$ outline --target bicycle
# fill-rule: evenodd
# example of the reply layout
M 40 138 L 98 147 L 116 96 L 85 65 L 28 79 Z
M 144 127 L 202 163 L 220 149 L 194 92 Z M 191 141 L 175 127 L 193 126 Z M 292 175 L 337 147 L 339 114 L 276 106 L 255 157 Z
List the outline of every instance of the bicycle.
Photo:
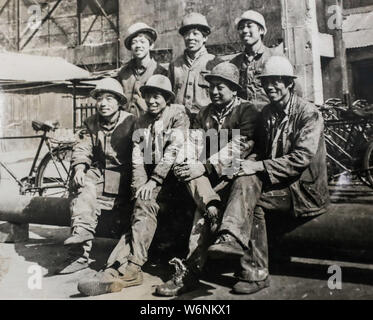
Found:
M 373 112 L 365 100 L 357 100 L 350 106 L 343 104 L 340 99 L 329 99 L 320 108 L 325 121 L 325 126 L 324 133 L 327 151 L 328 173 L 329 181 L 332 181 L 347 173 L 353 176 L 357 176 L 363 183 L 373 188 Z
M 40 138 L 40 142 L 33 160 L 28 176 L 19 179 L 13 171 L 1 160 L 0 164 L 18 184 L 20 194 L 24 195 L 28 194 L 33 196 L 37 195 L 47 197 L 67 197 L 71 172 L 71 160 L 72 148 L 75 142 L 69 141 L 60 141 L 48 135 L 51 131 L 55 131 L 59 126 L 58 122 L 51 124 L 38 121 L 32 121 L 32 128 L 37 132 L 42 131 L 43 133 L 37 136 L 32 136 L 32 138 Z M 44 142 L 47 147 L 48 151 L 37 166 L 37 164 Z M 2 137 L 1 139 L 19 139 L 24 137 Z

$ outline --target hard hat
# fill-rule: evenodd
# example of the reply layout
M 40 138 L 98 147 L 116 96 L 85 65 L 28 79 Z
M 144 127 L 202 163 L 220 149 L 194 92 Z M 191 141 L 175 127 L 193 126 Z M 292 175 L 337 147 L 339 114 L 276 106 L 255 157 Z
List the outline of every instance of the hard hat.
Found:
M 157 33 L 155 29 L 142 22 L 138 22 L 130 26 L 127 31 L 127 35 L 124 41 L 125 47 L 129 50 L 131 50 L 131 42 L 134 37 L 140 33 L 145 33 L 149 34 L 154 43 L 156 41 L 157 37 Z
M 144 96 L 145 92 L 149 90 L 158 90 L 165 94 L 169 97 L 171 101 L 174 100 L 175 96 L 173 92 L 172 91 L 172 86 L 170 81 L 169 78 L 163 75 L 158 74 L 150 77 L 146 84 L 140 87 L 140 91 L 143 96 Z
M 288 59 L 286 57 L 282 56 L 271 56 L 264 64 L 264 65 L 262 73 L 258 76 L 258 78 L 275 76 L 280 76 L 293 78 L 297 78 L 297 77 L 294 73 L 294 69 L 292 65 Z
M 247 10 L 249 11 L 245 11 L 239 18 L 238 17 L 235 21 L 236 26 L 238 27 L 238 26 L 241 21 L 248 20 L 252 21 L 256 23 L 261 26 L 264 30 L 264 36 L 267 32 L 267 30 L 265 20 L 263 16 L 263 15 L 256 11 L 252 10 Z
M 179 32 L 182 36 L 186 33 L 185 32 L 193 28 L 199 29 L 207 35 L 211 34 L 211 29 L 209 25 L 205 16 L 199 13 L 193 12 L 184 17 L 182 21 L 182 24 L 179 30 Z
M 233 64 L 229 62 L 222 62 L 215 66 L 211 71 L 211 73 L 206 75 L 205 77 L 206 81 L 210 82 L 211 80 L 216 79 L 222 79 L 234 85 L 234 87 L 239 91 L 243 89 L 239 83 L 240 76 L 239 69 Z
M 119 99 L 119 103 L 122 105 L 126 104 L 127 100 L 123 92 L 123 88 L 119 81 L 115 79 L 111 78 L 103 78 L 97 82 L 96 88 L 91 91 L 90 94 L 94 99 L 97 99 L 97 96 L 102 93 L 111 93 L 118 97 Z

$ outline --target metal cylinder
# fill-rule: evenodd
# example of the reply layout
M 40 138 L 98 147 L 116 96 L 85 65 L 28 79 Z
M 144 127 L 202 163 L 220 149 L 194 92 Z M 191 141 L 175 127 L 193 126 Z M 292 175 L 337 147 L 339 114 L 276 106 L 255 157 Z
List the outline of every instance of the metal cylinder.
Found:
M 370 204 L 359 204 L 337 203 L 330 206 L 328 212 L 284 232 L 280 234 L 279 244 L 295 248 L 303 252 L 310 250 L 317 254 L 325 248 L 334 248 L 348 250 L 364 250 L 369 251 L 373 246 L 373 212 Z M 69 211 L 70 199 L 60 198 L 50 198 L 23 196 L 18 195 L 11 197 L 0 197 L 0 220 L 16 223 L 29 223 L 62 226 L 70 226 L 70 215 Z M 127 207 L 123 213 L 108 212 L 101 215 L 96 235 L 115 238 L 119 236 L 124 224 L 128 227 L 129 219 L 125 221 L 124 216 L 130 216 L 131 207 Z M 287 227 L 287 221 L 278 215 L 275 221 L 271 221 L 269 216 L 268 223 L 269 235 L 279 230 L 279 221 Z

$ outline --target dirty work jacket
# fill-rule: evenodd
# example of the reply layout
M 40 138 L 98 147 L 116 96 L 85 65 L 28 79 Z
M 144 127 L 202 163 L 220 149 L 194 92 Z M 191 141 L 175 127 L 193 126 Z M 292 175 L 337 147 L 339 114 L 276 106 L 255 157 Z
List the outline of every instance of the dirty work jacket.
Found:
M 123 111 L 119 111 L 119 115 L 118 120 L 112 130 L 105 130 L 101 125 L 101 118 L 98 113 L 86 119 L 84 123 L 84 128 L 79 132 L 77 144 L 74 146 L 72 156 L 72 166 L 74 167 L 79 164 L 85 164 L 87 169 L 91 169 L 101 175 L 105 178 L 105 169 L 114 172 L 120 173 L 120 182 L 119 193 L 129 186 L 131 171 L 132 135 L 136 118 L 130 113 Z M 110 179 L 119 176 L 114 173 Z M 105 185 L 109 181 L 104 181 Z
M 238 151 L 238 158 L 243 159 L 247 157 L 252 151 L 254 143 L 253 138 L 257 119 L 259 115 L 259 111 L 256 106 L 237 97 L 233 102 L 233 104 L 229 111 L 221 117 L 217 117 L 214 104 L 211 104 L 201 110 L 197 116 L 193 128 L 196 129 L 202 129 L 206 134 L 206 138 L 203 144 L 206 150 L 201 154 L 206 156 L 206 161 L 200 157 L 200 160 L 205 163 L 205 166 L 209 174 L 216 173 L 220 179 L 223 176 L 230 176 L 237 172 L 230 172 L 238 170 L 239 163 L 231 161 L 235 159 L 235 155 L 232 151 Z M 225 130 L 224 137 L 227 132 L 228 139 L 223 138 L 222 130 Z M 240 134 L 233 134 L 234 129 L 236 133 Z M 215 144 L 218 140 L 218 145 Z
M 183 105 L 170 104 L 162 112 L 155 117 L 149 113 L 145 114 L 138 119 L 136 123 L 133 138 L 132 171 L 132 191 L 135 192 L 150 179 L 156 181 L 158 185 L 162 185 L 174 163 L 181 146 L 184 144 L 189 126 L 189 120 Z
M 206 49 L 202 49 L 201 53 L 196 58 L 190 66 L 187 61 L 186 52 L 170 63 L 169 70 L 169 77 L 176 97 L 175 99 L 175 103 L 184 105 L 188 114 L 196 115 L 201 108 L 207 106 L 211 101 L 209 97 L 209 84 L 205 79 L 205 75 L 209 73 L 214 66 L 218 63 L 214 55 L 208 53 Z
M 267 187 L 285 188 L 290 187 L 295 216 L 311 216 L 320 214 L 325 212 L 329 202 L 329 198 L 327 178 L 326 155 L 325 143 L 323 134 L 324 124 L 322 116 L 315 105 L 295 95 L 293 107 L 289 113 L 288 117 L 287 132 L 283 132 L 278 139 L 278 143 L 283 151 L 273 159 L 271 157 L 272 148 L 270 138 L 272 135 L 273 118 L 272 116 L 275 112 L 275 106 L 270 104 L 264 107 L 258 121 L 256 150 L 258 147 L 259 156 L 263 161 L 266 173 Z
M 248 62 L 246 53 L 244 52 L 237 54 L 230 62 L 235 65 L 240 71 L 240 85 L 245 89 L 241 93 L 242 97 L 247 100 L 261 108 L 270 103 L 270 101 L 267 96 L 264 90 L 258 77 L 262 72 L 264 65 L 268 58 L 274 55 L 284 55 L 280 53 L 278 48 L 269 48 L 263 45 L 260 49 L 257 54 L 251 62 Z
M 127 64 L 123 66 L 118 75 L 118 79 L 122 84 L 124 91 L 124 93 L 128 101 L 125 107 L 126 111 L 131 113 L 138 117 L 144 114 L 147 108 L 145 100 L 143 98 L 139 89 L 141 86 L 145 84 L 152 75 L 157 74 L 167 75 L 167 70 L 157 63 L 153 58 L 146 67 L 144 72 L 140 75 L 136 74 L 135 62 L 134 58 L 127 63 Z

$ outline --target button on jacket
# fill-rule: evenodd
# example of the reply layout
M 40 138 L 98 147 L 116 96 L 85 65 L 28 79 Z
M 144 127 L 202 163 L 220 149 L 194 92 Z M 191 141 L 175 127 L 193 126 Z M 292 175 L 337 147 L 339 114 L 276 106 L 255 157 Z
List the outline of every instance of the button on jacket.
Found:
M 147 108 L 146 103 L 141 94 L 139 90 L 140 87 L 143 86 L 152 75 L 157 74 L 167 75 L 167 70 L 158 63 L 153 59 L 151 59 L 148 65 L 140 69 L 136 69 L 136 63 L 134 59 L 132 59 L 121 69 L 118 75 L 118 79 L 122 84 L 124 91 L 124 93 L 128 101 L 124 109 L 138 117 L 144 114 Z
M 219 115 L 216 111 L 216 107 L 212 103 L 200 111 L 196 118 L 193 129 L 202 129 L 206 132 L 211 129 L 215 129 L 215 131 L 219 136 L 223 130 L 227 130 L 228 138 L 226 145 L 222 145 L 223 139 L 219 139 L 219 145 L 216 147 L 210 139 L 206 140 L 206 154 L 209 161 L 206 167 L 212 169 L 211 164 L 219 176 L 224 175 L 224 170 L 233 165 L 232 160 L 232 153 L 226 150 L 233 150 L 237 147 L 240 153 L 240 158 L 245 158 L 251 153 L 254 143 L 253 138 L 259 112 L 256 106 L 240 98 L 236 98 L 228 110 Z M 237 131 L 238 135 L 234 135 L 233 130 Z
M 177 157 L 178 152 L 186 140 L 187 130 L 189 127 L 189 119 L 185 111 L 184 105 L 170 104 L 156 117 L 148 113 L 146 113 L 137 120 L 135 127 L 133 152 L 132 157 L 133 161 L 132 190 L 136 191 L 151 178 L 160 185 L 162 185 L 174 163 Z
M 73 148 L 72 159 L 72 167 L 81 164 L 85 164 L 90 169 L 95 169 L 101 172 L 105 169 L 122 172 L 121 184 L 127 183 L 130 176 L 131 170 L 132 136 L 136 118 L 130 113 L 123 111 L 119 111 L 119 116 L 117 122 L 109 129 L 105 129 L 105 125 L 98 113 L 86 119 L 84 129 L 79 133 L 78 142 Z
M 274 186 L 278 188 L 290 186 L 295 216 L 308 216 L 317 215 L 325 212 L 329 201 L 329 196 L 327 179 L 326 152 L 324 137 L 323 133 L 324 125 L 323 119 L 321 114 L 315 105 L 295 95 L 293 95 L 293 106 L 289 110 L 284 128 L 287 128 L 279 135 L 276 156 L 277 157 L 273 157 L 272 138 L 276 129 L 273 122 L 275 118 L 274 115 L 277 112 L 274 105 L 270 104 L 264 108 L 259 118 L 257 133 L 257 142 L 258 153 L 263 160 L 269 187 Z
M 171 81 L 176 98 L 175 103 L 184 105 L 186 108 L 189 114 L 197 114 L 201 108 L 207 106 L 211 101 L 209 97 L 209 84 L 204 78 L 218 62 L 214 55 L 208 53 L 206 49 L 200 49 L 202 50 L 191 64 L 185 52 L 169 65 L 169 77 Z
M 247 55 L 245 52 L 240 53 L 236 56 L 229 62 L 235 64 L 240 71 L 240 85 L 244 88 L 244 92 L 242 92 L 242 97 L 255 104 L 262 107 L 270 103 L 270 102 L 264 90 L 258 77 L 262 72 L 265 63 L 268 58 L 274 55 L 281 55 L 276 48 L 269 48 L 263 45 L 262 46 L 254 57 L 250 62 Z

